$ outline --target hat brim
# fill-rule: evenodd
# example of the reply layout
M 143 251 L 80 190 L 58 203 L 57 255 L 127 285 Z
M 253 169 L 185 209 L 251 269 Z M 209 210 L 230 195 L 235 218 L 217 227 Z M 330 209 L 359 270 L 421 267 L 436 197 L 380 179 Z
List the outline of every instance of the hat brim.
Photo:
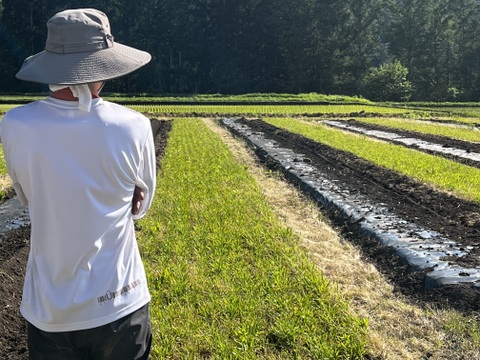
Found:
M 61 54 L 45 51 L 36 54 L 26 59 L 22 67 L 15 76 L 22 80 L 47 84 L 69 85 L 82 84 L 113 79 L 126 75 L 147 64 L 151 59 L 151 55 L 147 52 L 143 51 L 124 45 L 115 42 L 112 47 L 95 51 L 94 52 Z

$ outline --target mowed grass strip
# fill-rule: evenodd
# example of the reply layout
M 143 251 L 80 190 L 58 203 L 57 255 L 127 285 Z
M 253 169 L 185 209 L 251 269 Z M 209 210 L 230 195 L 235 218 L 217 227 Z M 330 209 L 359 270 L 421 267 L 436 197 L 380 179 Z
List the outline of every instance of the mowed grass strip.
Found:
M 175 119 L 158 179 L 158 189 L 151 212 L 139 222 L 139 239 L 153 297 L 151 307 L 154 336 L 153 355 L 154 359 L 196 359 L 201 358 L 224 359 L 356 359 L 364 357 L 367 321 L 351 314 L 347 304 L 328 283 L 310 260 L 295 236 L 280 224 L 245 166 L 237 162 L 224 143 L 199 120 Z
M 466 199 L 480 202 L 480 189 L 478 185 L 480 181 L 480 169 L 471 167 L 439 157 L 385 142 L 372 139 L 364 135 L 349 133 L 328 127 L 320 123 L 313 124 L 287 118 L 266 118 L 263 120 L 273 125 L 302 135 L 332 147 L 352 153 L 357 156 L 389 169 L 391 169 L 446 191 L 451 191 Z

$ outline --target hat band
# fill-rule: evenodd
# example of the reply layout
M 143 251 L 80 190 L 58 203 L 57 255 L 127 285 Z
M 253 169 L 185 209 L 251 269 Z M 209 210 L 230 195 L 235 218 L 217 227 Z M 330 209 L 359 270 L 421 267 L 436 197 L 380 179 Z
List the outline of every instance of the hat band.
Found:
M 90 52 L 103 49 L 110 48 L 114 46 L 114 41 L 113 36 L 108 34 L 109 35 L 105 35 L 103 41 L 99 41 L 94 43 L 82 44 L 67 44 L 63 45 L 55 44 L 48 41 L 45 46 L 45 50 L 53 53 L 64 54 Z

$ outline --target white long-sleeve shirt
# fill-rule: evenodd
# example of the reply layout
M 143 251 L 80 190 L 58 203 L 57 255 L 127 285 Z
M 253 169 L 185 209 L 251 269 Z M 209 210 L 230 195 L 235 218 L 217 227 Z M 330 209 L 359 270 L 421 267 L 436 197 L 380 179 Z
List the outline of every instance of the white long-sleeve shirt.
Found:
M 78 103 L 50 98 L 9 110 L 0 124 L 0 135 L 8 171 L 20 200 L 28 206 L 31 224 L 31 245 L 20 311 L 26 320 L 42 330 L 51 332 L 80 330 L 104 325 L 131 313 L 150 301 L 145 273 L 136 242 L 133 219 L 142 217 L 150 207 L 155 189 L 155 153 L 151 128 L 149 119 L 134 111 L 100 99 L 94 99 L 90 113 L 78 109 Z M 132 199 L 135 186 L 142 188 L 145 194 L 139 214 L 131 215 Z

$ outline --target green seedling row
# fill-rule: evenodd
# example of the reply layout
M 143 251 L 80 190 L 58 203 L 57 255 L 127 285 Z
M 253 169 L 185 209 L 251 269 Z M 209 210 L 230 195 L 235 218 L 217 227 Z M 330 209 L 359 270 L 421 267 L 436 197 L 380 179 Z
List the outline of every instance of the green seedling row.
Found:
M 310 115 L 319 115 L 330 114 L 334 115 L 360 113 L 398 114 L 407 113 L 409 110 L 391 108 L 389 107 L 381 107 L 370 105 L 130 105 L 129 107 L 141 112 L 157 114 L 194 114 L 226 116 L 231 114 L 238 115 L 301 115 L 305 114 Z
M 161 105 L 141 104 L 143 105 L 127 105 L 131 108 L 140 112 L 154 114 L 164 114 L 176 116 L 191 114 L 222 116 L 237 115 L 250 115 L 254 116 L 267 115 L 289 115 L 293 116 L 298 115 L 322 116 L 326 115 L 337 116 L 353 116 L 364 113 L 392 115 L 400 115 L 418 117 L 413 110 L 398 108 L 377 106 L 369 104 L 333 105 L 264 105 L 260 104 L 254 105 L 204 105 L 200 104 L 184 105 L 171 105 L 167 104 Z M 0 115 L 12 108 L 19 105 L 5 104 L 0 104 Z M 131 98 L 112 98 L 108 100 L 116 101 L 121 103 L 122 99 L 131 101 Z M 141 101 L 143 99 L 135 99 Z
M 365 354 L 367 321 L 351 314 L 346 303 L 315 267 L 290 231 L 280 225 L 246 167 L 236 161 L 224 143 L 198 119 L 174 119 L 161 170 L 158 175 L 158 187 L 152 210 L 138 224 L 139 239 L 153 299 L 151 307 L 154 336 L 153 354 L 155 359 L 360 359 Z
M 271 124 L 302 135 L 335 148 L 347 151 L 367 160 L 386 168 L 391 169 L 446 191 L 451 191 L 464 198 L 475 201 L 480 203 L 480 189 L 478 185 L 480 181 L 480 169 L 471 167 L 452 161 L 400 146 L 374 140 L 363 135 L 353 134 L 330 128 L 325 125 L 317 123 L 316 124 L 301 122 L 295 119 L 281 118 L 266 118 L 265 121 Z
M 335 95 L 329 95 L 313 93 L 303 94 L 289 94 L 267 93 L 254 93 L 250 94 L 229 95 L 217 94 L 205 94 L 161 96 L 136 95 L 127 97 L 122 94 L 107 94 L 106 98 L 113 101 L 125 101 L 138 100 L 148 102 L 193 102 L 255 102 L 322 102 L 341 103 L 374 104 L 370 101 L 359 97 L 355 97 Z

